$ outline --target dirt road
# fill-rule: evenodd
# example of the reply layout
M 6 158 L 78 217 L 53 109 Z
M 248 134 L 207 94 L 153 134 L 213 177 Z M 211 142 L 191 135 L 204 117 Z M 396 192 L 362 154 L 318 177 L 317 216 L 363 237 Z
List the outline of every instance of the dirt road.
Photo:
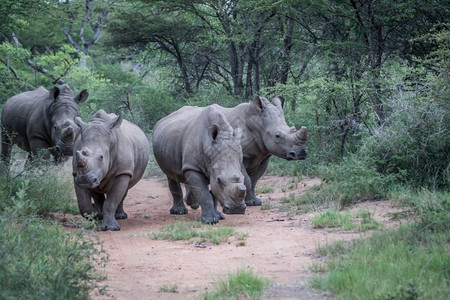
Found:
M 265 299 L 332 299 L 330 295 L 314 290 L 308 286 L 307 281 L 314 274 L 307 269 L 318 258 L 314 255 L 316 247 L 336 240 L 357 238 L 369 233 L 345 232 L 330 232 L 326 230 L 312 228 L 311 219 L 314 213 L 290 216 L 279 211 L 282 199 L 292 193 L 298 195 L 312 186 L 320 183 L 319 179 L 306 179 L 293 188 L 289 177 L 277 177 L 265 176 L 257 185 L 274 189 L 270 193 L 259 195 L 266 205 L 264 210 L 259 207 L 248 207 L 245 215 L 229 215 L 216 226 L 225 226 L 233 228 L 236 232 L 248 235 L 243 246 L 238 246 L 238 239 L 233 236 L 226 242 L 218 245 L 208 244 L 203 248 L 190 241 L 178 241 L 154 240 L 149 237 L 150 232 L 159 232 L 163 226 L 180 220 L 193 221 L 199 217 L 200 210 L 191 210 L 184 216 L 170 215 L 171 199 L 166 183 L 162 178 L 154 177 L 142 180 L 129 192 L 124 204 L 129 219 L 119 221 L 122 230 L 118 232 L 98 232 L 109 258 L 105 271 L 107 279 L 101 283 L 107 286 L 107 293 L 103 295 L 94 294 L 92 299 L 198 299 L 201 294 L 214 288 L 214 284 L 217 280 L 235 272 L 239 269 L 249 269 L 271 280 L 272 284 L 265 294 Z M 373 202 L 366 205 L 378 220 L 386 219 L 386 212 L 391 208 L 388 202 Z M 165 285 L 176 285 L 177 293 L 159 291 Z

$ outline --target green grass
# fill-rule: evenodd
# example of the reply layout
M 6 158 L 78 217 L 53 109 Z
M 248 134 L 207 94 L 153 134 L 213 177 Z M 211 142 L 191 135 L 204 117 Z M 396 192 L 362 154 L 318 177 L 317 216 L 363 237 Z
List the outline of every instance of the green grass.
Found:
M 219 244 L 227 240 L 231 236 L 235 234 L 235 232 L 232 228 L 226 227 L 214 227 L 207 225 L 195 221 L 193 222 L 178 222 L 170 224 L 164 227 L 161 232 L 153 232 L 149 234 L 151 238 L 158 240 L 169 240 L 173 241 L 180 240 L 189 240 L 195 238 L 203 242 L 207 241 L 215 244 Z
M 38 166 L 28 170 L 17 172 L 0 172 L 0 246 L 0 299 L 88 299 L 91 290 L 105 291 L 97 283 L 105 277 L 95 269 L 103 267 L 107 257 L 102 248 L 97 237 L 82 229 L 70 234 L 63 231 L 61 227 L 56 221 L 40 218 L 48 216 L 52 212 L 73 212 L 72 206 L 77 202 L 72 198 L 73 188 L 65 178 L 59 176 L 64 172 L 47 166 Z
M 338 228 L 342 230 L 351 230 L 355 229 L 355 225 L 353 224 L 351 215 L 348 211 L 343 213 L 335 210 L 330 210 L 322 214 L 315 216 L 312 221 L 313 227 L 316 228 Z
M 342 212 L 335 210 L 329 210 L 324 213 L 316 216 L 312 219 L 312 223 L 314 228 L 333 228 L 337 230 L 352 230 L 365 231 L 369 230 L 378 229 L 379 223 L 374 220 L 370 212 L 366 210 L 360 210 L 355 216 L 356 220 L 355 221 L 359 221 L 359 225 L 354 223 L 353 217 L 349 211 Z
M 351 242 L 340 242 L 320 247 L 317 252 L 328 259 L 326 267 L 313 266 L 312 270 L 330 270 L 327 274 L 316 277 L 312 280 L 314 287 L 331 291 L 339 299 L 447 299 L 450 292 L 450 256 L 448 252 L 448 243 L 450 239 L 450 213 L 449 206 L 450 202 L 448 193 L 440 193 L 428 194 L 428 199 L 424 199 L 423 193 L 410 197 L 410 203 L 416 203 L 415 221 L 404 225 L 399 228 L 381 232 L 375 232 L 371 237 Z M 367 212 L 362 211 L 361 219 L 367 218 Z
M 240 270 L 235 274 L 230 274 L 227 278 L 219 280 L 216 287 L 215 291 L 204 294 L 203 297 L 204 300 L 233 299 L 242 299 L 242 297 L 253 299 L 260 299 L 262 296 L 264 291 L 268 286 L 271 282 L 269 280 L 257 275 L 251 270 Z
M 263 188 L 256 188 L 255 193 L 258 194 L 267 194 L 272 193 L 274 192 L 274 188 L 272 187 L 265 187 Z
M 177 293 L 178 291 L 178 286 L 175 284 L 164 284 L 159 288 L 159 292 L 170 293 Z

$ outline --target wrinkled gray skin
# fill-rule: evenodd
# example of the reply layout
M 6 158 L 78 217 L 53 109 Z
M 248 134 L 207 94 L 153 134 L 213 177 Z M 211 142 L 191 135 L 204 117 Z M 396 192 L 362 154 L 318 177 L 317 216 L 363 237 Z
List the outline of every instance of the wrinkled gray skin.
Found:
M 170 210 L 170 214 L 187 214 L 187 209 L 184 203 L 180 183 L 184 183 L 189 188 L 187 197 L 198 203 L 201 207 L 201 213 L 200 222 L 214 224 L 225 217 L 217 210 L 217 200 L 222 205 L 224 214 L 244 214 L 246 206 L 244 202 L 245 192 L 244 178 L 241 172 L 242 166 L 242 152 L 240 144 L 240 129 L 234 130 L 226 120 L 224 116 L 212 107 L 199 107 L 185 106 L 162 119 L 155 125 L 153 136 L 153 149 L 156 160 L 160 167 L 167 176 L 171 193 L 173 197 L 173 205 Z
M 113 114 L 106 114 L 103 110 L 99 110 L 91 118 L 89 123 L 85 123 L 77 116 L 75 121 L 80 128 L 74 144 L 73 171 L 75 190 L 81 215 L 85 216 L 95 213 L 99 218 L 103 218 L 101 230 L 121 230 L 116 219 L 126 219 L 127 215 L 123 209 L 123 201 L 129 189 L 135 185 L 142 177 L 147 166 L 149 155 L 149 144 L 144 132 L 137 126 Z
M 52 155 L 56 162 L 64 161 L 73 154 L 73 143 L 78 127 L 74 123 L 73 119 L 78 113 L 78 104 L 84 102 L 88 97 L 88 92 L 84 89 L 75 98 L 71 89 L 68 85 L 64 84 L 53 88 L 49 91 L 42 87 L 32 91 L 24 92 L 10 98 L 3 106 L 1 119 L 2 129 L 2 147 L 1 154 L 4 161 L 9 162 L 11 154 L 11 149 L 13 144 L 17 144 L 20 148 L 30 153 L 28 158 L 29 162 L 41 149 L 49 149 L 48 153 L 43 157 L 48 159 Z
M 286 123 L 281 99 L 275 97 L 270 101 L 262 97 L 256 96 L 250 103 L 243 103 L 233 108 L 226 108 L 216 105 L 213 106 L 224 115 L 232 127 L 242 129 L 242 134 L 241 143 L 243 154 L 243 164 L 245 168 L 242 172 L 245 178 L 246 194 L 245 203 L 249 206 L 257 206 L 261 205 L 261 200 L 255 196 L 255 187 L 257 182 L 266 170 L 268 165 L 270 156 L 275 155 L 287 160 L 302 160 L 306 158 L 307 154 L 305 149 L 305 145 L 307 138 L 307 129 L 304 127 L 297 131 L 294 127 L 289 127 Z M 194 208 L 197 206 L 194 200 L 187 197 L 186 202 Z

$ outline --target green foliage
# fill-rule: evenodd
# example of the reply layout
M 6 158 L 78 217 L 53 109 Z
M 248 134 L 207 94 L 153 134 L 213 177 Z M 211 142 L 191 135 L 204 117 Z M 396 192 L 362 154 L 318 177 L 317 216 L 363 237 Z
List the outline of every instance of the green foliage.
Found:
M 408 224 L 396 229 L 375 233 L 369 238 L 346 243 L 342 241 L 318 249 L 318 253 L 323 256 L 327 256 L 327 269 L 331 271 L 325 275 L 313 279 L 313 285 L 317 288 L 331 290 L 337 299 L 446 299 L 450 288 L 448 280 L 450 260 L 447 249 L 447 244 L 450 237 L 450 215 L 448 211 L 448 193 L 442 193 L 436 197 L 423 208 L 416 210 L 415 217 L 422 222 Z M 411 194 L 411 203 L 422 203 L 423 196 Z
M 342 230 L 351 230 L 355 228 L 355 227 L 352 221 L 350 212 L 341 213 L 341 212 L 334 210 L 329 210 L 322 214 L 318 215 L 313 218 L 312 223 L 314 228 L 338 228 Z
M 227 240 L 231 236 L 236 233 L 232 228 L 224 227 L 220 227 L 211 229 L 211 225 L 206 225 L 199 222 L 178 222 L 167 225 L 163 228 L 161 232 L 157 233 L 153 232 L 149 234 L 151 238 L 159 240 L 166 239 L 174 241 L 179 240 L 189 240 L 193 238 L 197 238 L 202 242 L 208 241 L 214 244 L 219 244 Z
M 65 233 L 57 222 L 41 220 L 34 215 L 36 211 L 42 214 L 49 213 L 43 209 L 57 209 L 58 205 L 45 206 L 38 202 L 52 201 L 60 187 L 58 180 L 47 182 L 43 179 L 30 176 L 26 178 L 18 177 L 12 181 L 3 173 L 0 177 L 0 185 L 1 189 L 0 198 L 1 207 L 0 212 L 0 264 L 0 299 L 31 299 L 44 298 L 89 299 L 89 291 L 100 288 L 97 284 L 99 277 L 95 267 L 104 265 L 106 257 L 97 239 L 86 232 L 80 230 L 71 234 Z M 10 184 L 14 186 L 12 190 L 13 194 L 6 192 Z M 47 193 L 50 188 L 55 191 L 51 194 Z M 42 173 L 39 177 L 50 177 Z M 39 188 L 37 182 L 44 186 Z
M 228 276 L 228 278 L 220 280 L 215 292 L 208 292 L 203 295 L 203 299 L 207 300 L 222 299 L 234 299 L 242 297 L 254 299 L 260 299 L 264 291 L 268 286 L 271 282 L 269 280 L 264 278 L 257 275 L 251 270 L 238 270 L 237 274 L 232 274 Z
M 176 284 L 172 284 L 166 285 L 167 284 L 163 285 L 159 288 L 159 292 L 170 293 L 177 293 L 178 291 L 178 286 Z
M 78 213 L 78 208 L 74 197 L 73 186 L 73 180 L 67 171 L 58 167 L 44 165 L 24 171 L 16 175 L 12 172 L 6 172 L 0 178 L 0 197 L 2 200 L 0 203 L 0 211 L 5 211 L 10 207 L 16 205 L 17 200 L 23 207 L 23 214 L 31 213 L 45 216 L 52 212 Z

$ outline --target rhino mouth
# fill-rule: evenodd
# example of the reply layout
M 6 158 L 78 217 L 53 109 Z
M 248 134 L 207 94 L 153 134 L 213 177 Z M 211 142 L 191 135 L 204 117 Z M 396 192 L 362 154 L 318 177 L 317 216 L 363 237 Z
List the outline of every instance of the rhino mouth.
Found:
M 289 161 L 294 160 L 305 160 L 307 156 L 307 154 L 306 150 L 303 149 L 297 152 L 295 151 L 291 151 L 286 155 L 285 159 Z
M 229 207 L 231 206 L 224 206 L 223 209 L 223 213 L 228 214 L 245 214 L 246 206 L 244 203 L 243 205 L 235 206 Z
M 99 186 L 100 184 L 100 182 L 97 177 L 93 178 L 89 176 L 78 175 L 74 177 L 74 181 L 76 185 L 82 188 L 95 188 Z
M 54 149 L 55 152 L 60 155 L 67 156 L 73 156 L 73 145 L 59 144 L 57 144 Z

